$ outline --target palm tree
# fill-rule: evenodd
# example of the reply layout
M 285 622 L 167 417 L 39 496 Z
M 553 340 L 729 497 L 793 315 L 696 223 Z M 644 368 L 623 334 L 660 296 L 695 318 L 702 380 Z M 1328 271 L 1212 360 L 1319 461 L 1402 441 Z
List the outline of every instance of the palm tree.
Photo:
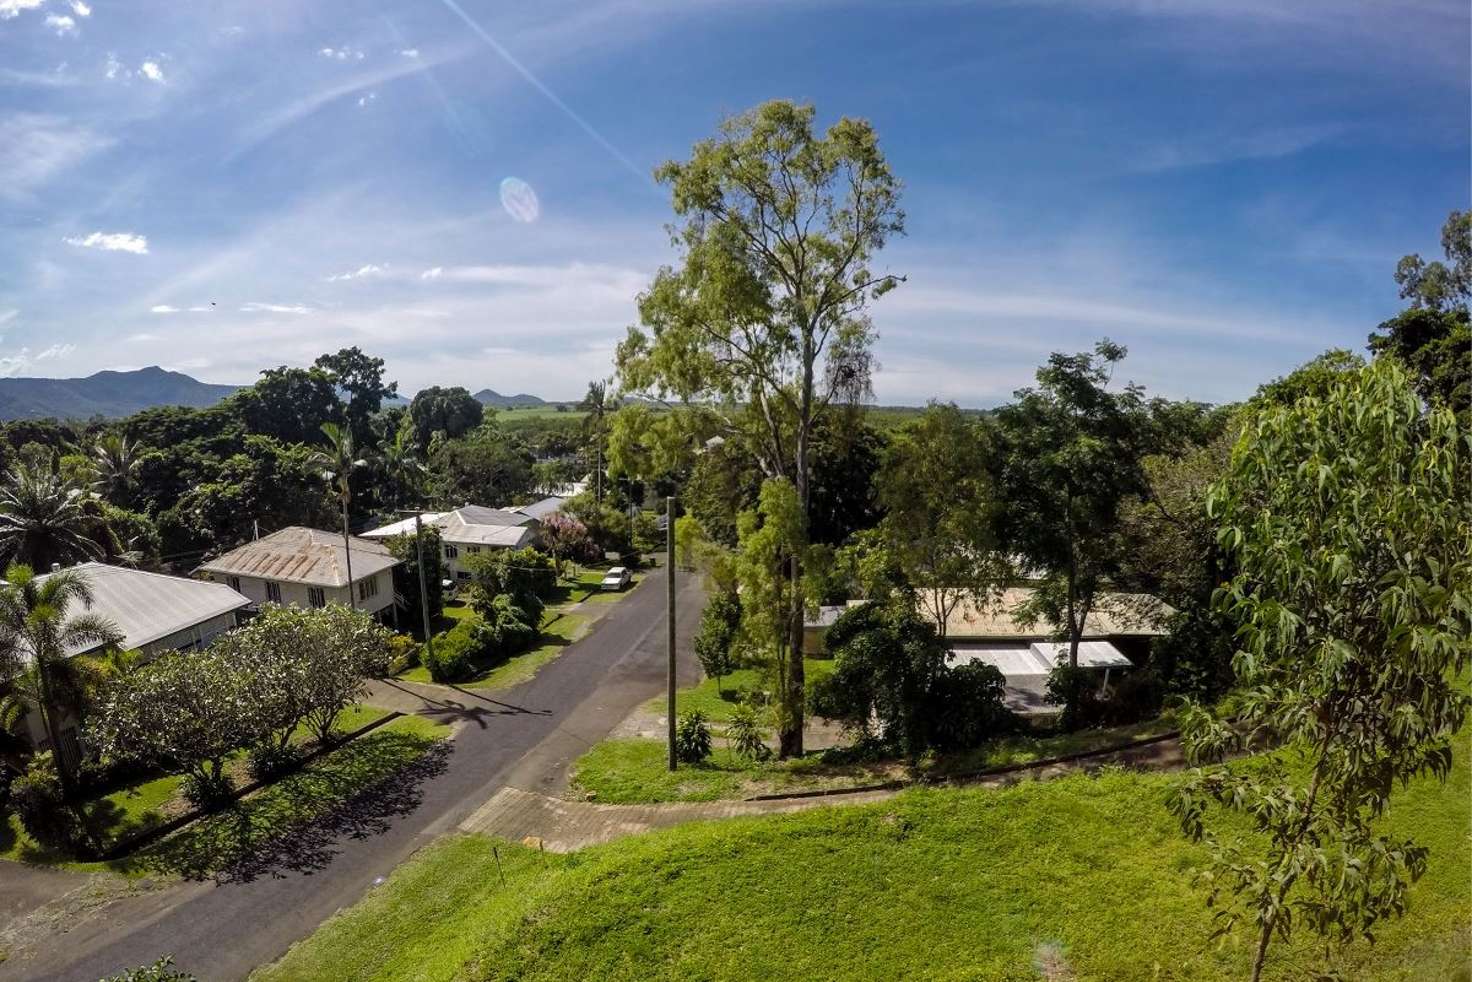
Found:
M 393 491 L 392 505 L 396 510 L 400 505 L 405 487 L 409 485 L 411 476 L 415 479 L 424 472 L 424 466 L 417 458 L 415 442 L 412 427 L 404 425 L 397 430 L 392 441 L 384 445 L 382 453 L 382 463 L 391 480 Z
M 595 500 L 601 505 L 603 489 L 603 470 L 602 455 L 605 438 L 605 419 L 609 406 L 607 381 L 597 380 L 589 382 L 587 393 L 577 407 L 586 413 L 583 422 L 584 433 L 590 435 L 596 440 L 596 485 Z
M 109 432 L 98 439 L 93 449 L 94 465 L 97 475 L 97 483 L 104 496 L 116 504 L 125 504 L 135 485 L 140 458 L 137 445 L 119 432 Z
M 0 678 L 6 678 L 10 703 L 35 708 L 40 714 L 65 791 L 71 788 L 70 761 L 66 759 L 60 738 L 59 708 L 79 704 L 77 667 L 68 655 L 80 650 L 122 644 L 122 634 L 108 618 L 89 612 L 67 615 L 73 604 L 91 607 L 93 594 L 82 571 L 71 569 L 38 576 L 28 564 L 12 564 L 6 569 L 4 586 L 0 586 Z
M 349 503 L 351 499 L 350 480 L 353 471 L 366 465 L 366 460 L 356 457 L 352 434 L 350 428 L 332 422 L 322 424 L 321 429 L 327 439 L 327 449 L 313 452 L 312 465 L 321 468 L 323 479 L 334 485 L 341 506 L 342 526 L 345 549 L 350 606 L 356 608 L 356 602 L 352 573 L 349 516 Z
M 12 468 L 0 485 L 0 560 L 25 563 L 35 569 L 45 569 L 54 563 L 100 557 L 105 550 L 86 533 L 92 521 L 83 509 L 84 493 L 47 468 L 33 463 L 19 463 Z

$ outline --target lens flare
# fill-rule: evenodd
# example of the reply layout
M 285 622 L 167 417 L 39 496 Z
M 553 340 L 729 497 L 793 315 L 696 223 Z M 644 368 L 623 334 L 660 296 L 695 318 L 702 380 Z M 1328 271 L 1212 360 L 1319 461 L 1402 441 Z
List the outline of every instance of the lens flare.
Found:
M 514 220 L 523 223 L 532 223 L 538 219 L 540 211 L 539 201 L 534 190 L 527 182 L 515 177 L 507 177 L 500 183 L 500 199 L 504 209 Z

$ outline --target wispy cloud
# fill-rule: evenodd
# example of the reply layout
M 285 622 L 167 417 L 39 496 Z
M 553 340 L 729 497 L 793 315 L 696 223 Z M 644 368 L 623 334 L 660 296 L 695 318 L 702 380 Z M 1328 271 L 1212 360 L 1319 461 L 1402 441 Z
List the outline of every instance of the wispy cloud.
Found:
M 48 14 L 45 19 L 45 25 L 53 30 L 57 36 L 75 35 L 77 31 L 76 21 L 73 17 L 66 15 Z
M 399 51 L 400 55 L 407 58 L 417 58 L 421 55 L 417 48 L 406 48 Z
M 305 314 L 310 313 L 310 308 L 304 305 L 294 304 L 282 304 L 259 302 L 248 302 L 239 308 L 242 312 L 253 313 L 260 313 Z
M 355 270 L 325 277 L 327 282 L 336 282 L 360 279 L 381 277 L 387 274 L 389 270 L 388 265 L 370 264 L 365 264 Z
M 0 328 L 17 318 L 20 311 L 16 308 L 12 308 L 6 310 L 0 311 Z
M 91 6 L 81 0 L 72 0 L 70 7 L 77 16 L 83 18 L 90 17 L 92 10 Z
M 36 361 L 58 360 L 65 359 L 77 350 L 77 346 L 73 343 L 56 343 L 44 349 L 35 356 Z
M 1153 147 L 1141 155 L 1129 168 L 1135 172 L 1150 173 L 1248 160 L 1261 160 L 1289 157 L 1324 143 L 1343 132 L 1337 124 L 1275 129 L 1237 134 L 1221 134 L 1194 140 L 1179 140 Z
M 63 241 L 73 246 L 98 249 L 104 251 L 115 251 L 143 255 L 149 252 L 148 242 L 146 236 L 131 233 L 119 232 L 107 233 L 95 231 L 84 237 L 66 237 Z
M 318 50 L 319 55 L 330 60 L 343 61 L 355 60 L 360 61 L 365 58 L 365 53 L 360 49 L 348 47 L 323 47 Z
M 94 153 L 111 145 L 112 140 L 58 116 L 23 112 L 0 114 L 0 197 L 16 199 L 26 197 Z
M 138 332 L 128 336 L 125 340 L 131 343 L 146 343 L 155 342 L 163 340 L 162 335 L 150 332 Z
M 145 60 L 140 66 L 139 73 L 147 79 L 153 82 L 161 84 L 165 82 L 165 77 L 161 67 L 157 61 L 149 60 Z
M 159 304 L 151 307 L 150 312 L 156 314 L 172 314 L 180 312 L 180 308 L 166 304 Z
M 371 92 L 359 97 L 357 103 L 360 108 L 365 107 L 377 100 L 377 92 Z

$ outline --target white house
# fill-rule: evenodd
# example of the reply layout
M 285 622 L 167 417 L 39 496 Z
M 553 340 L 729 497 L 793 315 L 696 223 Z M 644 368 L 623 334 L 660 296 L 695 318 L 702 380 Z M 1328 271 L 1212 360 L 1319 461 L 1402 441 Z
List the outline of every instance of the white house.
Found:
M 227 585 L 89 562 L 73 568 L 83 576 L 92 594 L 92 602 L 85 612 L 106 618 L 122 633 L 122 650 L 136 649 L 151 657 L 175 650 L 192 650 L 204 647 L 218 635 L 237 625 L 239 612 L 250 604 L 249 598 Z M 33 745 L 45 750 L 49 744 L 38 713 L 30 713 L 26 725 Z M 60 727 L 64 753 L 76 758 L 76 721 L 65 719 Z M 96 648 L 83 646 L 67 651 L 68 656 L 84 654 Z M 43 581 L 50 573 L 37 578 Z
M 537 544 L 542 519 L 560 509 L 565 499 L 557 496 L 550 496 L 528 505 L 502 509 L 468 505 L 451 511 L 423 513 L 420 517 L 422 524 L 436 527 L 440 533 L 442 558 L 451 578 L 458 580 L 469 579 L 471 575 L 466 562 L 471 557 L 499 549 L 516 549 Z M 395 536 L 414 533 L 415 521 L 412 517 L 362 533 L 364 538 L 379 541 Z
M 348 553 L 341 534 L 294 525 L 240 546 L 199 567 L 196 571 L 243 594 L 254 604 L 270 602 L 320 608 L 328 603 L 350 604 L 375 615 L 381 621 L 390 621 L 396 606 L 391 570 L 400 563 L 383 543 L 360 537 L 351 537 L 352 580 L 348 576 Z

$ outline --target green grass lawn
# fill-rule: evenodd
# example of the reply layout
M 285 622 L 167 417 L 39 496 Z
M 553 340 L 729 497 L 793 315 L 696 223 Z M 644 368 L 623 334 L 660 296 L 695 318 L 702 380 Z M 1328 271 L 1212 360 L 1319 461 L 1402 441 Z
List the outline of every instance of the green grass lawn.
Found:
M 718 685 L 715 679 L 705 678 L 696 686 L 676 691 L 676 712 L 682 714 L 700 710 L 714 724 L 721 724 L 729 720 L 732 713 L 738 706 L 743 692 L 763 689 L 766 685 L 757 669 L 741 669 L 721 678 Z M 809 691 L 818 682 L 832 674 L 835 662 L 831 659 L 807 658 L 804 663 L 806 684 Z M 661 696 L 649 701 L 645 707 L 648 711 L 663 714 L 666 700 Z
M 475 688 L 498 689 L 511 687 L 532 678 L 543 666 L 560 655 L 563 651 L 578 635 L 588 619 L 578 614 L 562 613 L 543 627 L 539 645 L 513 657 L 478 677 L 462 684 Z
M 182 778 L 177 775 L 168 775 L 139 782 L 97 797 L 84 805 L 95 827 L 101 830 L 105 846 L 163 823 L 169 817 L 187 811 L 189 807 L 179 794 Z M 39 845 L 25 832 L 16 816 L 10 815 L 0 827 L 0 859 L 83 868 L 95 868 L 100 864 L 73 862 L 67 857 Z M 360 704 L 350 707 L 339 716 L 334 728 L 340 733 L 351 732 L 387 715 L 389 710 Z M 250 780 L 243 772 L 244 751 L 232 756 L 232 764 L 237 782 Z M 294 743 L 307 744 L 312 738 L 306 727 L 299 727 L 293 737 Z
M 362 902 L 337 916 L 256 978 L 265 980 L 734 979 L 804 978 L 1034 980 L 1045 961 L 1067 965 L 1054 979 L 1226 982 L 1247 977 L 1251 940 L 1208 941 L 1213 919 L 1192 877 L 1205 852 L 1185 841 L 1162 803 L 1173 776 L 1108 770 L 1098 777 L 1077 776 L 1005 789 L 912 790 L 879 804 L 818 809 L 793 815 L 695 824 L 558 857 L 500 843 L 507 884 L 501 883 L 488 838 L 452 836 L 419 853 Z M 1407 916 L 1381 925 L 1374 947 L 1358 942 L 1343 967 L 1345 978 L 1373 982 L 1468 978 L 1464 956 L 1472 936 L 1471 783 L 1464 739 L 1447 786 L 1426 778 L 1395 794 L 1386 822 L 1432 849 L 1428 872 L 1411 890 Z M 1320 963 L 1319 949 L 1301 932 L 1290 945 L 1274 945 L 1267 978 L 1305 980 Z

